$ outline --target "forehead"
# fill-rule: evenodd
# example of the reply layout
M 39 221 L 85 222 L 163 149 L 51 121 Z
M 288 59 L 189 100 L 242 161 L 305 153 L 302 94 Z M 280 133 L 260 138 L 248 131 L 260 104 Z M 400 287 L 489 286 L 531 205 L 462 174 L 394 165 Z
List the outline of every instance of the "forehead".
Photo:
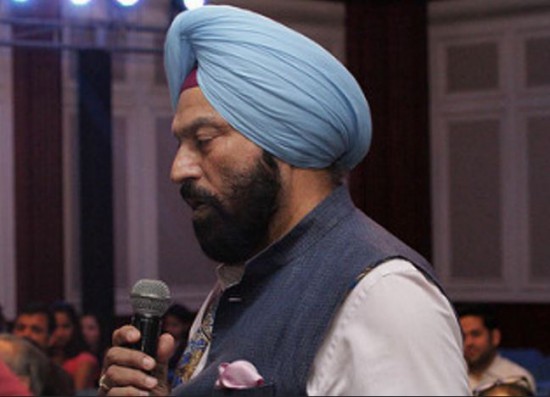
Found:
M 59 312 L 55 312 L 55 318 L 57 322 L 71 322 L 71 320 L 69 316 L 66 312 L 62 311 L 57 311 Z
M 461 316 L 460 321 L 461 325 L 465 330 L 486 328 L 484 326 L 483 320 L 482 318 L 478 316 L 467 315 L 462 317 Z
M 208 117 L 222 121 L 225 121 L 217 111 L 211 105 L 203 94 L 199 87 L 195 87 L 184 90 L 180 95 L 174 119 L 174 126 L 183 126 L 187 123 L 192 122 L 195 117 Z
M 99 324 L 94 316 L 86 315 L 81 317 L 81 321 L 82 323 L 86 323 L 88 325 L 94 325 Z
M 48 316 L 44 313 L 34 313 L 32 314 L 21 314 L 21 315 L 17 317 L 16 323 L 27 324 L 39 324 L 46 325 L 48 322 Z

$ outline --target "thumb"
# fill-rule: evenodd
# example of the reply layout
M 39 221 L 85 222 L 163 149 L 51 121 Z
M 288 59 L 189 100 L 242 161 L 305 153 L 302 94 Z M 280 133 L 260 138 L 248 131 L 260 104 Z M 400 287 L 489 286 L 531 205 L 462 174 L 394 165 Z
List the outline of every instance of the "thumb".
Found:
M 166 396 L 170 394 L 171 387 L 168 383 L 168 362 L 175 350 L 174 338 L 169 334 L 166 333 L 161 335 L 158 342 L 157 355 L 156 360 L 157 364 L 150 374 L 158 379 L 158 383 L 152 391 L 152 395 L 159 396 Z
M 158 363 L 166 365 L 174 353 L 175 351 L 175 342 L 173 336 L 167 333 L 165 333 L 160 336 L 158 343 L 157 355 L 156 359 Z

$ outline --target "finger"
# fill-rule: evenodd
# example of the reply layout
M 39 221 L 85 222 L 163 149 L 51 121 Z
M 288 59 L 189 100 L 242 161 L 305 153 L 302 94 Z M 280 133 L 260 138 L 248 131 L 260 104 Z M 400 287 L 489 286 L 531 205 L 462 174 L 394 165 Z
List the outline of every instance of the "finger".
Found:
M 156 378 L 138 370 L 126 367 L 120 367 L 113 365 L 106 370 L 103 376 L 105 378 L 104 383 L 108 384 L 111 389 L 115 387 L 134 387 L 143 390 L 151 390 L 158 385 L 158 381 Z
M 130 344 L 135 343 L 139 341 L 141 337 L 140 333 L 138 329 L 130 325 L 126 325 L 114 331 L 112 338 L 112 342 L 113 346 L 118 346 Z
M 167 364 L 169 360 L 172 356 L 175 350 L 175 342 L 173 336 L 167 333 L 165 333 L 160 336 L 158 343 L 157 355 L 157 359 L 158 363 L 163 364 Z
M 106 371 L 112 366 L 123 366 L 145 371 L 149 371 L 153 369 L 156 364 L 155 360 L 143 352 L 123 347 L 112 347 L 106 353 L 104 361 L 104 367 Z

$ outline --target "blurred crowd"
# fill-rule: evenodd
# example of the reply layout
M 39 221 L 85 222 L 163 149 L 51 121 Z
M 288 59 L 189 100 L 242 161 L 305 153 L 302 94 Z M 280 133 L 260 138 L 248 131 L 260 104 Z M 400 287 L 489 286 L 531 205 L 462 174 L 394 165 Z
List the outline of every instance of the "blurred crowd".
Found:
M 37 302 L 29 304 L 20 310 L 11 322 L 4 317 L 0 305 L 0 395 L 69 396 L 95 396 L 105 353 L 110 346 L 110 335 L 113 325 L 104 323 L 100 314 L 91 312 L 79 313 L 73 305 L 67 302 L 59 301 L 52 304 Z M 173 304 L 168 310 L 163 319 L 163 331 L 172 334 L 178 347 L 170 366 L 173 371 L 185 346 L 189 329 L 195 314 L 182 305 Z
M 12 321 L 6 321 L 0 308 L 0 395 L 69 396 L 96 396 L 103 358 L 109 347 L 111 326 L 103 323 L 101 316 L 95 313 L 80 313 L 68 302 L 56 302 L 50 305 L 42 303 L 32 303 L 23 308 Z M 494 311 L 483 305 L 458 306 L 457 313 L 464 337 L 464 356 L 468 371 L 470 386 L 473 395 L 484 396 L 532 396 L 536 394 L 537 386 L 534 378 L 529 371 L 499 354 L 499 349 L 502 337 Z M 169 363 L 169 377 L 175 376 L 179 360 L 186 346 L 190 329 L 196 314 L 180 304 L 172 304 L 163 317 L 163 332 L 171 333 L 176 343 L 176 350 Z

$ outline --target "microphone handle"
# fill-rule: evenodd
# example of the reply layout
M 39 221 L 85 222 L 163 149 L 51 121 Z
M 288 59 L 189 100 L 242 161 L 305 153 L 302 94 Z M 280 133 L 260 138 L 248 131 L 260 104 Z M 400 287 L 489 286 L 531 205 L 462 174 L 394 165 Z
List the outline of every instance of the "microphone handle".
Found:
M 140 331 L 141 335 L 140 341 L 132 345 L 131 348 L 141 351 L 154 358 L 156 358 L 158 342 L 161 330 L 161 318 L 157 316 L 149 316 L 136 313 L 132 318 L 132 325 Z

